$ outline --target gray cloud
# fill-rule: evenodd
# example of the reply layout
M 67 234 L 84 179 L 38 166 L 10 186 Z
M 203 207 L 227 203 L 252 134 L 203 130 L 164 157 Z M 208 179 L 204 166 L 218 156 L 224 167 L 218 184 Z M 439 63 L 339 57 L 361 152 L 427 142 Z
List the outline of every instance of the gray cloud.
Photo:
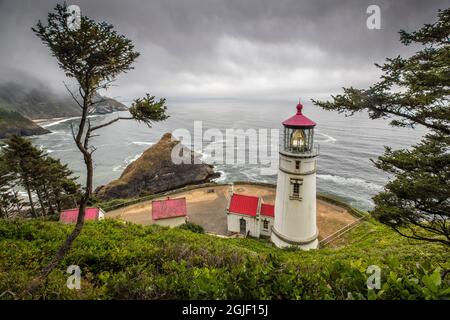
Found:
M 239 0 L 164 0 L 140 1 L 98 0 L 94 1 L 68 1 L 80 6 L 84 14 L 98 20 L 105 20 L 115 25 L 118 31 L 132 39 L 141 55 L 133 71 L 120 77 L 115 85 L 107 94 L 126 101 L 141 95 L 145 92 L 176 99 L 201 98 L 259 98 L 292 99 L 300 95 L 307 97 L 325 96 L 339 91 L 342 86 L 366 86 L 375 81 L 379 73 L 372 63 L 384 61 L 385 57 L 411 53 L 414 48 L 406 48 L 397 41 L 399 29 L 413 30 L 434 20 L 438 9 L 448 6 L 447 1 L 399 1 L 387 0 L 361 1 Z M 41 79 L 62 91 L 63 74 L 47 50 L 32 33 L 30 29 L 39 19 L 44 19 L 57 2 L 45 0 L 37 1 L 26 0 L 22 1 L 4 0 L 0 2 L 0 80 L 14 78 L 12 68 Z M 382 30 L 368 30 L 366 26 L 366 9 L 370 3 L 381 7 Z

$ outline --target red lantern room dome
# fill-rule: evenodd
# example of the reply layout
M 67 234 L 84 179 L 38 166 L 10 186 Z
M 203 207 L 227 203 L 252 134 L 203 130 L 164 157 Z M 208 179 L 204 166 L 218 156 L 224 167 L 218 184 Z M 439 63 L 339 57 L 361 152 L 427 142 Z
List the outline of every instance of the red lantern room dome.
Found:
M 284 121 L 281 123 L 286 127 L 304 127 L 302 128 L 308 127 L 312 127 L 316 126 L 316 123 L 308 118 L 302 114 L 303 105 L 299 102 L 296 108 L 297 108 L 297 112 L 295 115 Z

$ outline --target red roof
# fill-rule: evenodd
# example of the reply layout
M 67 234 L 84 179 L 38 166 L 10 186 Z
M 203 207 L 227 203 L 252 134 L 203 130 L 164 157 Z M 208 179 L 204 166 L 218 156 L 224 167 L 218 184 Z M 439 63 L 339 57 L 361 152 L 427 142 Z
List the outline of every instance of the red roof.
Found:
M 234 213 L 243 214 L 252 216 L 256 216 L 258 208 L 259 198 L 255 196 L 250 196 L 237 194 L 233 194 L 231 198 L 229 207 L 228 211 Z
M 268 204 L 262 204 L 261 207 L 261 215 L 267 216 L 270 217 L 274 217 L 274 205 Z
M 79 208 L 75 208 L 71 209 L 65 210 L 60 213 L 60 217 L 59 221 L 61 222 L 68 223 L 76 223 L 78 218 Z M 93 208 L 86 208 L 85 214 L 84 221 L 94 220 L 98 220 L 99 216 L 99 208 L 95 208 L 91 207 Z
M 186 198 L 176 198 L 174 199 L 158 200 L 152 201 L 152 219 L 155 220 L 170 218 L 186 216 L 187 211 L 186 206 Z
M 317 124 L 302 114 L 302 110 L 303 106 L 300 102 L 297 106 L 297 113 L 293 116 L 282 123 L 284 126 L 293 127 L 311 127 L 316 125 Z

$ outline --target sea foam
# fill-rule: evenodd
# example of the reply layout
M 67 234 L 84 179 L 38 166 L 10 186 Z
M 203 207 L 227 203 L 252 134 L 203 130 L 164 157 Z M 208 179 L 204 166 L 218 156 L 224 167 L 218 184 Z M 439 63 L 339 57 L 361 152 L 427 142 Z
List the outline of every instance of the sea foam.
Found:
M 344 177 L 327 174 L 318 174 L 317 177 L 318 179 L 323 180 L 330 181 L 340 185 L 353 186 L 362 187 L 369 190 L 378 191 L 382 191 L 383 187 L 374 183 L 369 182 L 359 178 L 346 178 Z

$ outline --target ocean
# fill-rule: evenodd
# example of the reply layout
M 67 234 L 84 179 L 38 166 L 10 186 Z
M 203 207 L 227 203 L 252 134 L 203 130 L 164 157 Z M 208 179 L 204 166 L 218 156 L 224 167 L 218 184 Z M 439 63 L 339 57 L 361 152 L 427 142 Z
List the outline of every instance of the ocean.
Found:
M 317 185 L 318 192 L 338 196 L 356 207 L 367 210 L 373 208 L 372 196 L 383 190 L 383 186 L 390 177 L 374 166 L 371 160 L 383 153 L 385 145 L 395 148 L 404 148 L 416 143 L 426 132 L 423 128 L 395 128 L 388 125 L 387 119 L 370 120 L 365 112 L 349 117 L 337 113 L 325 111 L 305 101 L 302 113 L 317 123 L 314 142 L 320 146 L 320 154 L 318 160 Z M 200 121 L 204 130 L 213 128 L 225 133 L 227 129 L 270 129 L 278 129 L 282 132 L 281 122 L 296 113 L 296 102 L 276 101 L 220 100 L 211 99 L 196 101 L 167 101 L 169 118 L 164 122 L 154 124 L 150 127 L 128 120 L 120 121 L 99 131 L 100 136 L 93 138 L 91 144 L 95 146 L 94 159 L 94 181 L 95 187 L 109 182 L 119 177 L 126 166 L 135 160 L 148 148 L 159 140 L 164 133 L 184 129 L 194 134 L 194 122 Z M 79 118 L 49 120 L 41 124 L 52 132 L 48 134 L 31 138 L 34 144 L 44 149 L 52 157 L 59 158 L 70 167 L 82 182 L 84 178 L 84 164 L 71 136 L 71 124 L 76 125 Z M 254 163 L 220 163 L 215 165 L 215 170 L 221 172 L 220 182 L 244 181 L 276 182 L 276 174 L 261 175 L 262 164 Z M 101 123 L 118 116 L 116 114 L 96 115 L 90 119 L 93 124 Z M 246 153 L 256 146 L 246 144 Z M 203 149 L 196 149 L 197 152 L 203 153 Z

